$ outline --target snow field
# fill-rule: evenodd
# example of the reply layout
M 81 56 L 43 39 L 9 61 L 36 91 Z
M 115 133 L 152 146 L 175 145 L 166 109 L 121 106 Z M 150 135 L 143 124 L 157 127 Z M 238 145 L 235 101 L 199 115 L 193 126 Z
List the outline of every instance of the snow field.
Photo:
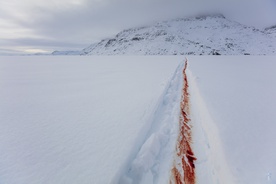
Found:
M 203 174 L 207 167 L 211 168 L 211 176 L 210 183 L 261 184 L 272 183 L 276 183 L 276 176 L 275 172 L 276 168 L 275 143 L 276 138 L 275 129 L 276 90 L 275 75 L 276 66 L 275 57 L 232 57 L 189 57 L 189 75 L 191 87 L 191 97 L 193 100 L 194 117 L 196 124 L 201 123 L 201 129 L 194 127 L 195 151 L 202 159 L 198 159 L 197 169 L 199 177 L 204 177 Z
M 0 183 L 15 184 L 19 183 L 26 184 L 39 183 L 48 184 L 71 183 L 158 184 L 169 183 L 179 129 L 179 114 L 183 81 L 183 57 L 125 57 L 55 57 L 0 57 L 0 64 Z M 193 57 L 188 57 L 188 67 L 187 71 L 190 99 L 190 115 L 193 135 L 192 144 L 196 159 L 196 183 L 251 184 L 276 183 L 275 131 L 276 109 L 275 57 Z
M 192 126 L 193 140 L 193 149 L 197 158 L 195 162 L 196 170 L 196 179 L 197 183 L 211 184 L 216 183 L 233 184 L 232 175 L 225 157 L 225 155 L 220 138 L 219 130 L 213 120 L 203 99 L 197 86 L 196 79 L 190 70 L 187 70 L 187 75 L 189 83 L 190 103 L 191 122 Z
M 176 57 L 48 57 L 0 57 L 0 151 L 0 183 L 17 184 L 35 184 L 39 183 L 48 184 L 93 183 L 98 184 L 115 182 L 127 175 L 130 179 L 139 178 L 144 181 L 151 177 L 156 181 L 159 176 L 168 177 L 163 174 L 169 165 L 170 154 L 171 150 L 167 147 L 163 150 L 164 145 L 172 146 L 173 141 L 171 137 L 174 129 L 167 124 L 172 125 L 175 121 L 173 114 L 177 115 L 176 110 L 178 101 L 177 92 L 180 82 L 175 71 L 180 62 L 184 58 Z M 127 166 L 145 171 L 139 176 L 134 171 L 130 176 L 126 170 Z M 154 114 L 166 113 L 158 120 Z M 167 100 L 162 101 L 163 95 L 167 96 Z M 168 108 L 174 102 L 173 109 Z M 174 82 L 169 81 L 174 76 Z M 160 171 L 160 176 L 154 172 Z M 161 126 L 156 122 L 162 122 Z M 166 88 L 167 93 L 163 94 Z

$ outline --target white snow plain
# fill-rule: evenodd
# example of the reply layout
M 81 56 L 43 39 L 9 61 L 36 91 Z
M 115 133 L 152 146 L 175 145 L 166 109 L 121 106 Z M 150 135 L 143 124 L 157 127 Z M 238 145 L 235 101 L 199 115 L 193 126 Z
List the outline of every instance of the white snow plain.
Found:
M 188 79 L 190 83 L 190 90 L 192 109 L 193 114 L 192 119 L 196 123 L 194 126 L 194 141 L 195 153 L 198 158 L 197 165 L 198 183 L 214 183 L 257 184 L 276 183 L 276 148 L 275 144 L 276 136 L 275 131 L 276 123 L 276 81 L 276 57 L 253 57 L 229 56 L 227 57 L 189 57 L 189 64 Z
M 171 141 L 170 123 L 177 129 L 178 116 L 179 100 L 183 81 L 176 79 L 181 77 L 180 57 L 65 57 L 38 56 L 36 57 L 0 57 L 0 127 L 0 183 L 13 184 L 35 184 L 40 183 L 49 184 L 74 183 L 89 184 L 93 183 L 98 184 L 122 182 L 145 180 L 144 178 L 154 177 L 161 172 L 157 170 L 171 166 L 162 161 L 163 167 L 154 164 L 158 161 L 159 152 L 165 156 L 161 158 L 172 159 L 169 153 L 165 152 L 161 153 L 159 148 Z M 145 156 L 149 158 L 140 163 L 149 165 L 139 167 L 138 160 Z M 159 113 L 167 113 L 167 119 L 158 118 Z M 162 171 L 162 177 L 169 177 L 169 173 Z M 171 107 L 172 101 L 174 101 L 175 106 Z M 156 123 L 161 120 L 164 124 Z M 129 168 L 133 170 L 128 174 Z M 163 100 L 166 95 L 168 100 Z M 167 104 L 169 108 L 163 108 Z M 177 130 L 173 133 L 177 136 Z M 172 148 L 168 149 L 173 152 Z M 140 173 L 144 172 L 145 176 Z
M 129 56 L 95 57 L 39 56 L 35 57 L 0 57 L 0 64 L 0 183 L 17 184 L 27 184 L 42 183 L 46 184 L 73 183 L 88 183 L 103 184 L 107 183 L 134 184 L 157 184 L 168 183 L 175 153 L 179 127 L 179 115 L 183 78 L 182 71 L 185 58 L 177 56 L 161 56 L 136 57 Z M 193 148 L 197 159 L 195 163 L 197 183 L 211 184 L 215 183 L 226 184 L 276 184 L 275 128 L 276 90 L 276 57 L 238 56 L 203 57 L 189 56 L 187 73 L 190 96 L 190 117 L 193 124 Z

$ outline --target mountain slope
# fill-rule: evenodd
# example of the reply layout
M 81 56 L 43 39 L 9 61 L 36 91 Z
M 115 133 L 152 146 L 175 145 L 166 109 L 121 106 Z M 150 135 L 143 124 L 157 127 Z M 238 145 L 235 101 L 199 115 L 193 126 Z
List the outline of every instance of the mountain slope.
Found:
M 245 26 L 227 19 L 222 15 L 210 15 L 206 16 L 200 16 L 192 18 L 178 19 L 170 21 L 159 22 L 152 26 L 130 29 L 122 31 L 113 38 L 105 39 L 98 43 L 95 43 L 86 48 L 81 51 L 80 55 L 119 55 L 123 54 L 130 55 L 242 55 L 272 55 L 276 54 L 276 32 L 272 27 L 271 29 L 259 30 L 252 27 Z
M 56 51 L 52 52 L 52 55 L 79 55 L 83 52 L 79 51 Z

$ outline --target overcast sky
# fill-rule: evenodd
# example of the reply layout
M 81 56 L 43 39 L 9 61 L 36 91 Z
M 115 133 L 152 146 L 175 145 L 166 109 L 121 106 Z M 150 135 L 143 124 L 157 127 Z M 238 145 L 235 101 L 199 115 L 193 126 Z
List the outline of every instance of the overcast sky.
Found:
M 50 52 L 54 50 L 78 50 L 88 46 L 92 43 L 114 35 L 124 29 L 149 24 L 155 21 L 188 16 L 203 12 L 218 12 L 223 13 L 226 17 L 245 24 L 261 28 L 276 24 L 276 0 L 0 0 L 0 53 L 21 53 Z

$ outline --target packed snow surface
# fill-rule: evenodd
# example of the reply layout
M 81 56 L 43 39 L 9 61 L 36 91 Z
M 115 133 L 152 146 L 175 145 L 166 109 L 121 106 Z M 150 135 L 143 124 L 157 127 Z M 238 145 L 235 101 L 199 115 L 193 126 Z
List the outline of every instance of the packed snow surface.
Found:
M 164 178 L 168 178 L 172 154 L 177 134 L 179 105 L 182 85 L 181 76 L 181 62 L 184 58 L 176 57 L 64 57 L 39 56 L 35 57 L 0 57 L 0 64 L 0 151 L 0 183 L 15 184 L 33 184 L 42 183 L 47 184 L 74 183 L 89 184 L 93 183 L 98 184 L 139 181 L 150 181 L 157 180 L 159 174 Z
M 186 18 L 160 22 L 153 25 L 125 30 L 117 34 L 116 37 L 104 39 L 98 43 L 95 43 L 84 49 L 81 53 L 81 55 L 155 55 L 276 55 L 276 34 L 275 27 L 271 27 L 263 30 L 259 30 L 253 27 L 249 27 L 227 19 L 222 15 L 209 15 Z M 70 52 L 65 53 L 70 55 Z
M 193 114 L 191 118 L 195 123 L 194 128 L 194 147 L 198 160 L 196 165 L 199 183 L 214 183 L 257 184 L 276 183 L 276 149 L 275 144 L 276 136 L 275 132 L 276 124 L 276 115 L 275 111 L 276 107 L 276 73 L 276 57 L 232 57 L 189 57 L 189 69 L 188 73 L 190 85 L 191 105 Z

